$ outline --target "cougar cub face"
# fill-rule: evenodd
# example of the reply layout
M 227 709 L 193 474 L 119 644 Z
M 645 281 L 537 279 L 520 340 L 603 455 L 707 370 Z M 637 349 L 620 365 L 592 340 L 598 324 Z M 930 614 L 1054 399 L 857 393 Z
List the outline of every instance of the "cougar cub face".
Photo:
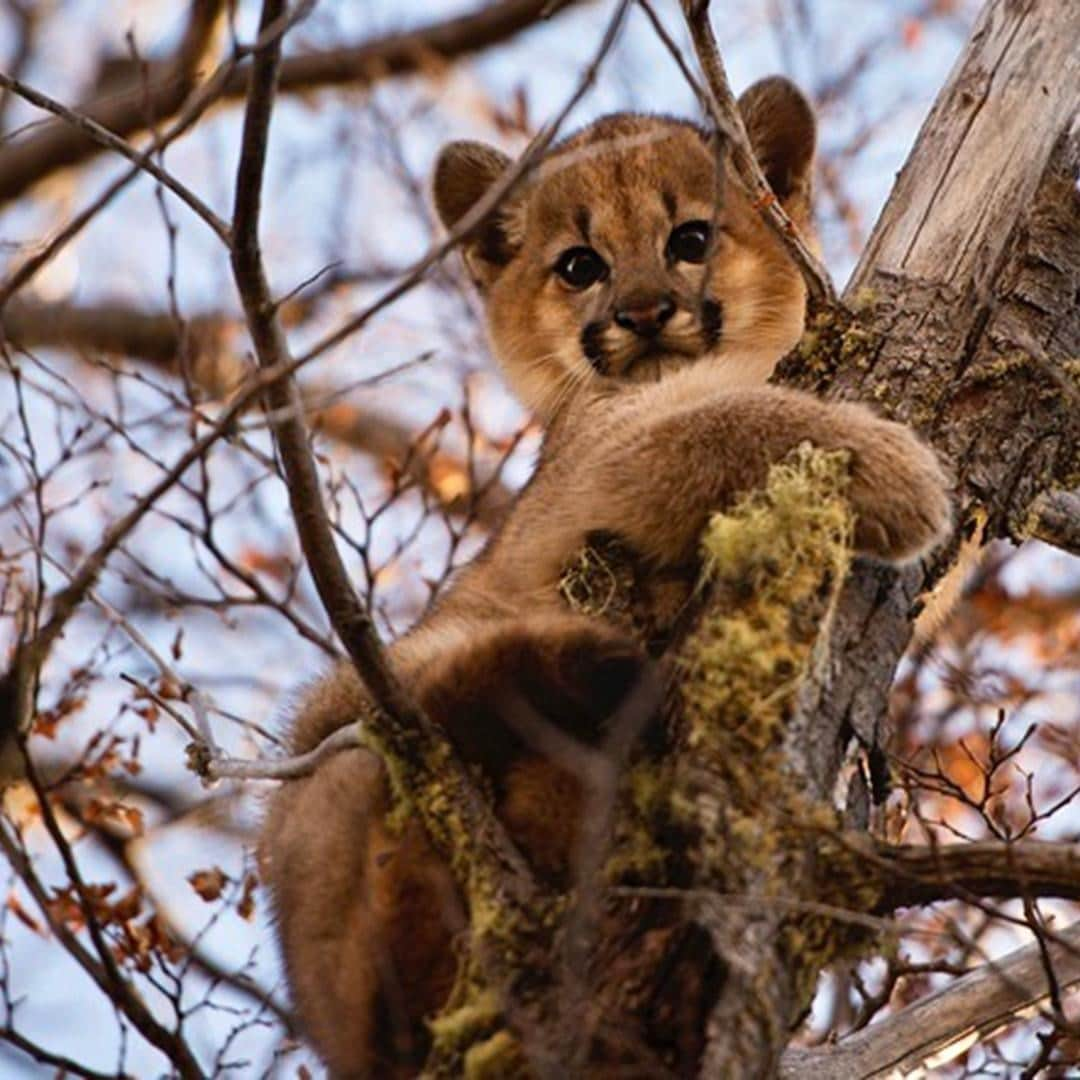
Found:
M 796 343 L 803 327 L 805 296 L 800 273 L 762 221 L 728 166 L 724 146 L 687 121 L 618 113 L 599 120 L 554 148 L 504 205 L 467 239 L 461 253 L 484 299 L 493 346 L 514 389 L 545 420 L 582 387 L 607 390 L 655 379 L 694 361 L 748 367 L 763 381 L 779 358 Z M 809 188 L 815 136 L 813 114 L 799 91 L 784 79 L 767 79 L 748 90 L 739 102 L 754 148 L 774 190 L 801 229 L 809 227 Z M 510 164 L 504 154 L 480 143 L 456 142 L 443 149 L 434 174 L 435 203 L 444 224 L 451 229 Z

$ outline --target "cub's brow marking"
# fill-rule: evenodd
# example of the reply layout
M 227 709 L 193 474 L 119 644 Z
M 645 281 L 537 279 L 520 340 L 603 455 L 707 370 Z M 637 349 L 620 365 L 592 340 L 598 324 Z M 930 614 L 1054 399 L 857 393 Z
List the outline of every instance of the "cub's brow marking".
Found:
M 674 131 L 655 131 L 636 134 L 606 137 L 590 145 L 573 149 L 554 149 L 554 159 L 542 161 L 533 171 L 538 180 L 546 180 L 560 172 L 587 161 L 637 147 L 670 140 L 675 137 Z M 678 124 L 679 129 L 693 130 L 691 125 Z

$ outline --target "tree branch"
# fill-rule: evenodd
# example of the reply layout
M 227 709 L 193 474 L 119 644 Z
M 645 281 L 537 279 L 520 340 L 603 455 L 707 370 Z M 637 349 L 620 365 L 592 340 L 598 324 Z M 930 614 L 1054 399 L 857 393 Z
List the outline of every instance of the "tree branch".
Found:
M 141 170 L 152 176 L 181 200 L 213 230 L 221 241 L 228 243 L 227 227 L 217 214 L 194 193 L 153 160 L 153 156 L 165 143 L 164 138 L 156 138 L 147 150 L 140 151 L 86 114 L 68 108 L 52 98 L 0 72 L 0 86 L 17 95 L 35 106 L 56 116 L 69 125 L 69 129 L 79 133 L 103 149 L 107 149 L 133 162 Z M 176 137 L 183 128 L 169 133 L 169 141 Z
M 873 911 L 883 915 L 898 908 L 969 896 L 1006 898 L 1023 896 L 1080 899 L 1080 851 L 1068 844 L 1027 840 L 1016 843 L 994 841 L 935 845 L 874 845 L 859 843 L 872 862 L 872 872 L 881 876 L 883 892 Z
M 283 376 L 269 385 L 265 398 L 301 545 L 325 611 L 380 711 L 365 720 L 365 733 L 396 759 L 410 763 L 417 792 L 443 785 L 442 817 L 420 800 L 419 808 L 428 831 L 455 866 L 488 867 L 506 898 L 524 906 L 535 893 L 531 874 L 458 759 L 444 733 L 426 718 L 393 673 L 365 608 L 356 595 L 336 547 L 302 418 L 302 405 L 293 379 Z M 280 57 L 280 40 L 274 39 L 256 52 L 243 128 L 234 207 L 232 266 L 259 364 L 266 371 L 289 365 L 289 352 L 264 271 L 258 236 L 259 209 L 269 127 Z M 282 17 L 283 0 L 264 0 L 260 30 Z
M 1058 490 L 1043 493 L 1035 502 L 1032 508 L 1033 522 L 1030 536 L 1053 545 L 1070 554 L 1080 556 L 1080 492 Z
M 203 744 L 190 744 L 189 749 L 189 763 L 193 770 L 206 780 L 235 779 L 258 779 L 289 780 L 311 775 L 323 761 L 345 750 L 365 748 L 358 725 L 353 724 L 335 730 L 309 752 L 291 757 L 268 759 L 242 759 L 213 754 Z
M 178 50 L 172 57 L 152 63 L 146 80 L 134 69 L 125 85 L 102 100 L 86 102 L 77 109 L 90 120 L 122 138 L 144 130 L 149 122 L 159 122 L 176 113 L 195 86 L 199 66 L 212 45 L 215 31 L 225 5 L 223 0 L 192 0 L 188 25 Z M 47 125 L 28 138 L 9 143 L 0 152 L 0 205 L 17 198 L 32 185 L 62 168 L 76 164 L 98 154 L 102 148 L 84 133 L 61 121 Z
M 178 1032 L 170 1031 L 158 1022 L 134 987 L 122 974 L 103 940 L 92 909 L 85 901 L 85 887 L 67 842 L 56 824 L 51 806 L 40 789 L 36 790 L 42 815 L 71 880 L 83 904 L 87 925 L 95 935 L 95 942 L 100 959 L 96 958 L 54 912 L 48 892 L 36 873 L 26 852 L 8 833 L 6 823 L 0 821 L 0 845 L 13 869 L 34 899 L 54 934 L 63 944 L 69 954 L 146 1039 L 164 1053 L 180 1075 L 188 1080 L 201 1080 L 203 1073 L 191 1050 Z
M 420 72 L 436 63 L 446 63 L 505 41 L 547 14 L 564 10 L 575 1 L 552 5 L 550 0 L 502 0 L 471 14 L 435 23 L 414 31 L 389 35 L 352 47 L 287 58 L 282 64 L 280 86 L 282 92 L 299 93 L 321 87 L 347 84 L 367 87 L 385 78 Z M 135 75 L 103 100 L 82 103 L 76 110 L 123 139 L 135 135 L 146 129 L 148 116 L 160 121 L 175 113 L 196 83 L 198 65 L 211 46 L 216 19 L 224 4 L 219 0 L 193 0 L 190 28 L 176 58 L 155 63 L 146 81 Z M 58 122 L 0 150 L 0 206 L 21 196 L 29 187 L 60 169 L 81 163 L 100 153 L 102 148 L 79 131 Z M 224 96 L 240 100 L 245 96 L 248 73 L 246 68 L 233 71 L 220 90 Z
M 955 1044 L 959 1053 L 976 1037 L 985 1036 L 1012 1020 L 1019 1011 L 1036 1004 L 1048 995 L 1048 977 L 1041 946 L 1038 942 L 1011 952 L 1001 960 L 988 962 L 937 992 L 825 1049 L 791 1049 L 784 1054 L 779 1075 L 786 1080 L 813 1077 L 818 1080 L 868 1080 L 906 1074 L 946 1047 Z M 1064 987 L 1080 982 L 1080 922 L 1046 937 L 1057 985 Z
M 98 544 L 69 576 L 69 583 L 52 598 L 48 620 L 33 636 L 19 641 L 9 668 L 0 680 L 0 753 L 8 740 L 24 734 L 29 724 L 37 675 L 49 652 L 75 612 L 96 584 L 111 555 L 152 509 L 162 495 L 173 487 L 188 469 L 233 428 L 233 423 L 248 407 L 252 399 L 291 369 L 277 367 L 256 371 L 206 433 L 195 439 L 158 481 L 137 499 L 129 511 L 109 525 Z M 3 768 L 11 764 L 5 755 Z M 10 776 L 0 776 L 0 781 L 10 780 Z

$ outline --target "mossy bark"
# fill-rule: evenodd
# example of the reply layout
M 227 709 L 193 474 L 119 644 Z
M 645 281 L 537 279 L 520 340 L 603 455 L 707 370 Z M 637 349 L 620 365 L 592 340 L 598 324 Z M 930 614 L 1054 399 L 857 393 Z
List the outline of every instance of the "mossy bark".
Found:
M 667 742 L 658 756 L 644 748 L 625 775 L 603 877 L 609 891 L 581 971 L 571 972 L 560 961 L 581 894 L 548 895 L 531 915 L 493 910 L 487 889 L 471 897 L 474 950 L 482 954 L 496 948 L 526 965 L 499 993 L 490 983 L 492 965 L 470 954 L 465 958 L 457 992 L 434 1023 L 435 1049 L 428 1075 L 502 1076 L 539 1074 L 537 1055 L 554 1069 L 598 1075 L 643 1066 L 692 1074 L 705 1046 L 707 1006 L 733 974 L 720 941 L 709 942 L 697 897 L 733 894 L 790 900 L 785 880 L 804 856 L 804 823 L 810 818 L 831 829 L 838 823 L 828 804 L 806 793 L 805 779 L 787 767 L 787 724 L 807 674 L 823 665 L 821 628 L 827 626 L 850 561 L 851 516 L 845 497 L 847 457 L 803 448 L 771 471 L 766 487 L 711 521 L 703 540 L 703 569 L 691 596 L 684 595 L 679 619 L 663 628 L 670 645 Z M 602 594 L 604 616 L 618 610 L 643 638 L 647 632 L 632 612 L 641 608 L 640 571 L 626 551 L 603 545 L 589 549 L 567 577 L 567 593 L 587 609 Z M 781 933 L 784 947 L 831 956 L 841 947 L 831 923 L 779 906 L 771 933 Z M 678 986 L 692 982 L 701 999 L 692 1010 L 696 1018 L 677 1038 L 655 1029 L 655 1002 L 668 988 L 673 969 Z M 566 994 L 590 1003 L 584 1013 L 566 1016 Z M 530 1045 L 529 1026 L 557 1037 L 541 1046 Z M 814 983 L 793 968 L 805 1003 Z M 772 988 L 747 985 L 745 992 L 767 998 Z M 683 843 L 676 859 L 667 849 L 676 834 Z M 767 1023 L 774 1010 L 764 1002 L 757 1018 Z M 654 616 L 648 634 L 660 631 Z

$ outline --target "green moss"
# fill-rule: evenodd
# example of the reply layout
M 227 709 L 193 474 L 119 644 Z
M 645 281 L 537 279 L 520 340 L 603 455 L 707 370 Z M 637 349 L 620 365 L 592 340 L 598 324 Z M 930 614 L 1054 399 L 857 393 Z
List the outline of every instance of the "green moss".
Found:
M 991 360 L 985 361 L 965 372 L 964 387 L 989 386 L 998 385 L 1023 372 L 1038 372 L 1040 365 L 1029 353 L 1019 350 L 1006 353 Z
M 877 290 L 867 286 L 862 286 L 855 294 L 849 303 L 852 310 L 859 313 L 863 313 L 871 311 L 877 304 L 879 297 Z
M 784 743 L 800 686 L 820 657 L 838 591 L 849 567 L 853 517 L 845 496 L 849 464 L 845 453 L 826 453 L 803 446 L 784 464 L 774 466 L 764 489 L 747 497 L 729 513 L 713 517 L 704 537 L 705 585 L 714 591 L 701 622 L 682 649 L 680 690 L 690 749 L 679 806 L 691 808 L 701 832 L 697 881 L 707 888 L 799 900 L 791 891 L 790 861 L 805 858 L 808 828 L 825 837 L 840 826 L 834 809 L 807 794 L 799 777 L 791 774 Z M 798 963 L 804 999 L 808 1000 L 821 967 L 866 942 L 867 930 L 817 914 L 794 913 L 782 930 Z M 862 876 L 850 857 L 837 875 L 838 888 L 852 891 L 834 895 L 837 906 L 851 904 Z M 814 840 L 822 864 L 833 874 L 824 843 Z M 821 900 L 821 882 L 815 881 L 807 900 Z M 762 993 L 760 1023 L 772 1022 Z
M 460 1073 L 460 1065 L 472 1046 L 490 1038 L 498 1032 L 501 1016 L 498 999 L 494 992 L 480 988 L 473 981 L 465 982 L 459 979 L 450 1001 L 440 1014 L 428 1022 L 434 1044 L 429 1060 L 438 1062 L 435 1072 L 449 1074 Z
M 659 762 L 643 752 L 628 772 L 607 879 L 665 885 L 672 882 L 672 829 L 691 829 L 695 842 L 677 853 L 680 867 L 692 859 L 698 884 L 721 891 L 751 890 L 790 898 L 790 860 L 805 858 L 808 826 L 826 838 L 838 821 L 830 808 L 811 799 L 788 769 L 784 743 L 799 688 L 820 657 L 837 591 L 849 567 L 853 517 L 845 497 L 849 465 L 845 452 L 825 453 L 805 446 L 771 470 L 766 486 L 710 522 L 703 539 L 702 615 L 678 652 L 681 744 L 672 758 Z M 502 988 L 527 971 L 529 988 L 515 994 L 543 1012 L 545 968 L 571 897 L 543 893 L 527 911 L 510 903 L 479 862 L 469 864 L 474 846 L 452 811 L 458 795 L 442 766 L 442 750 L 415 766 L 411 755 L 375 747 L 385 758 L 401 813 L 415 813 L 440 832 L 435 841 L 451 855 L 470 911 L 470 938 L 449 1003 L 432 1023 L 431 1075 L 494 1078 L 526 1075 L 520 1048 L 500 1008 Z M 795 914 L 782 931 L 799 950 L 799 968 L 810 992 L 819 968 L 865 937 L 824 916 Z M 603 550 L 593 547 L 564 576 L 564 595 L 574 609 L 610 618 L 625 584 Z M 822 865 L 835 856 L 837 889 L 858 894 L 859 866 L 841 847 L 821 841 Z M 750 989 L 764 1023 L 769 1023 L 766 987 Z M 849 902 L 838 892 L 835 904 Z
M 737 712 L 746 717 L 737 736 L 760 748 L 773 743 L 781 717 L 774 695 L 796 687 L 805 665 L 808 644 L 818 635 L 816 622 L 809 637 L 792 616 L 810 600 L 812 607 L 824 586 L 841 580 L 849 565 L 853 518 L 843 494 L 847 484 L 848 461 L 846 452 L 826 453 L 802 446 L 790 462 L 772 467 L 766 488 L 749 496 L 730 513 L 713 517 L 703 539 L 704 582 L 731 595 L 736 604 L 714 604 L 680 656 L 685 673 L 681 691 L 690 716 L 700 718 Z M 692 734 L 712 737 L 711 724 L 691 722 Z
M 850 310 L 841 307 L 825 308 L 816 312 L 810 320 L 794 353 L 779 366 L 778 370 L 786 379 L 804 387 L 823 386 L 840 367 L 848 365 L 867 370 L 872 364 L 880 343 L 880 336 L 871 329 L 862 315 L 873 307 L 873 299 L 861 305 L 857 299 L 854 308 Z
M 516 1080 L 530 1075 L 520 1044 L 507 1030 L 501 1030 L 483 1042 L 471 1046 L 464 1056 L 462 1075 L 468 1080 Z
M 628 770 L 624 797 L 616 823 L 616 835 L 605 870 L 606 879 L 613 884 L 631 882 L 664 884 L 671 854 L 659 838 L 668 829 L 675 818 L 672 800 L 673 770 L 665 763 L 646 759 L 637 762 Z

